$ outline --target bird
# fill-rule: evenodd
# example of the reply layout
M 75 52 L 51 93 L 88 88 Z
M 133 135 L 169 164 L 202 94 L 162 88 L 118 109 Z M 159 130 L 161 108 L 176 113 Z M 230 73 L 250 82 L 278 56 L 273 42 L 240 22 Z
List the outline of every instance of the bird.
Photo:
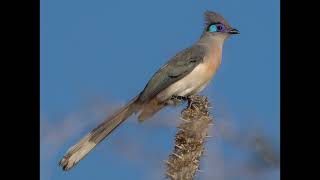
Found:
M 59 162 L 59 164 L 64 171 L 68 171 L 76 165 L 92 150 L 115 129 L 133 114 L 138 114 L 138 121 L 143 122 L 151 117 L 165 107 L 172 105 L 177 105 L 200 92 L 205 88 L 216 73 L 221 63 L 223 46 L 225 41 L 231 36 L 235 34 L 241 34 L 238 30 L 232 27 L 219 13 L 206 10 L 204 13 L 204 29 L 199 39 L 192 45 L 178 52 L 152 76 L 142 91 L 125 105 L 106 119 L 99 125 L 91 131 L 76 144 L 70 148 Z

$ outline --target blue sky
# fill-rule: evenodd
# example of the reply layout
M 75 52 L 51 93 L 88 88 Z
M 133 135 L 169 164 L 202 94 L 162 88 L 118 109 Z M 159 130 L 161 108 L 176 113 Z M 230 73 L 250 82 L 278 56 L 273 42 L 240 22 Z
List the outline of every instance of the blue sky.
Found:
M 203 27 L 203 11 L 208 10 L 215 11 L 223 15 L 231 25 L 240 30 L 241 34 L 230 38 L 224 45 L 222 64 L 217 74 L 209 85 L 201 94 L 208 96 L 214 105 L 215 125 L 212 130 L 213 137 L 208 142 L 208 158 L 204 159 L 200 167 L 206 171 L 198 176 L 199 179 L 258 179 L 279 179 L 279 170 L 263 165 L 264 169 L 260 173 L 242 170 L 251 164 L 252 152 L 247 146 L 237 143 L 245 139 L 261 135 L 270 141 L 278 152 L 280 140 L 280 4 L 275 0 L 263 1 L 245 0 L 241 1 L 233 0 L 215 1 L 175 0 L 150 1 L 144 0 L 129 1 L 119 0 L 90 0 L 41 0 L 40 23 L 40 44 L 41 152 L 41 180 L 58 179 L 64 180 L 101 179 L 163 179 L 164 166 L 162 160 L 166 159 L 173 147 L 174 136 L 178 122 L 175 118 L 179 115 L 181 108 L 165 110 L 151 120 L 143 124 L 138 124 L 134 117 L 114 132 L 107 141 L 103 142 L 74 169 L 67 173 L 60 170 L 57 164 L 67 149 L 94 127 L 111 111 L 120 106 L 137 94 L 157 69 L 178 51 L 189 46 L 199 38 Z M 232 131 L 236 136 L 229 141 L 225 131 Z M 232 170 L 236 175 L 229 175 Z

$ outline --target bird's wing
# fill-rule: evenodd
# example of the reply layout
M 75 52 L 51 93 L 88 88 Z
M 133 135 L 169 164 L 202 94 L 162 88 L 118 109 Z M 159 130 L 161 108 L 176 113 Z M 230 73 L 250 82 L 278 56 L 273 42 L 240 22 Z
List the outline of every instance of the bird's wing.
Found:
M 181 79 L 191 72 L 196 66 L 202 62 L 205 55 L 205 49 L 198 45 L 196 45 L 189 48 L 185 49 L 177 54 L 154 74 L 147 84 L 144 89 L 140 94 L 139 101 L 141 102 L 145 102 L 153 97 L 172 84 Z

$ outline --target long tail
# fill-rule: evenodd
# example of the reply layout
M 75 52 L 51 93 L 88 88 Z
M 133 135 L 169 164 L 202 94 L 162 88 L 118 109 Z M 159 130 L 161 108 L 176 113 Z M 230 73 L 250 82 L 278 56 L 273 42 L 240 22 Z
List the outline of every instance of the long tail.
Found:
M 66 171 L 71 169 L 73 167 L 82 159 L 98 144 L 105 138 L 117 127 L 135 112 L 139 111 L 139 106 L 136 102 L 138 96 L 133 99 L 125 106 L 115 113 L 94 129 L 82 139 L 81 138 L 80 142 L 70 148 L 59 163 L 59 164 L 62 168 L 62 169 Z

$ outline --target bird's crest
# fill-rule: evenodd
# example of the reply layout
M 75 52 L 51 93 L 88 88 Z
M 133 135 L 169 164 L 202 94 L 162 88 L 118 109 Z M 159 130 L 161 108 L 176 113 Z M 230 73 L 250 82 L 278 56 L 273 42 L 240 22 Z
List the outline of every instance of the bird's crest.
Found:
M 205 19 L 205 26 L 207 27 L 212 24 L 217 23 L 221 23 L 228 27 L 230 27 L 229 23 L 220 15 L 218 13 L 210 11 L 205 11 L 204 15 Z

